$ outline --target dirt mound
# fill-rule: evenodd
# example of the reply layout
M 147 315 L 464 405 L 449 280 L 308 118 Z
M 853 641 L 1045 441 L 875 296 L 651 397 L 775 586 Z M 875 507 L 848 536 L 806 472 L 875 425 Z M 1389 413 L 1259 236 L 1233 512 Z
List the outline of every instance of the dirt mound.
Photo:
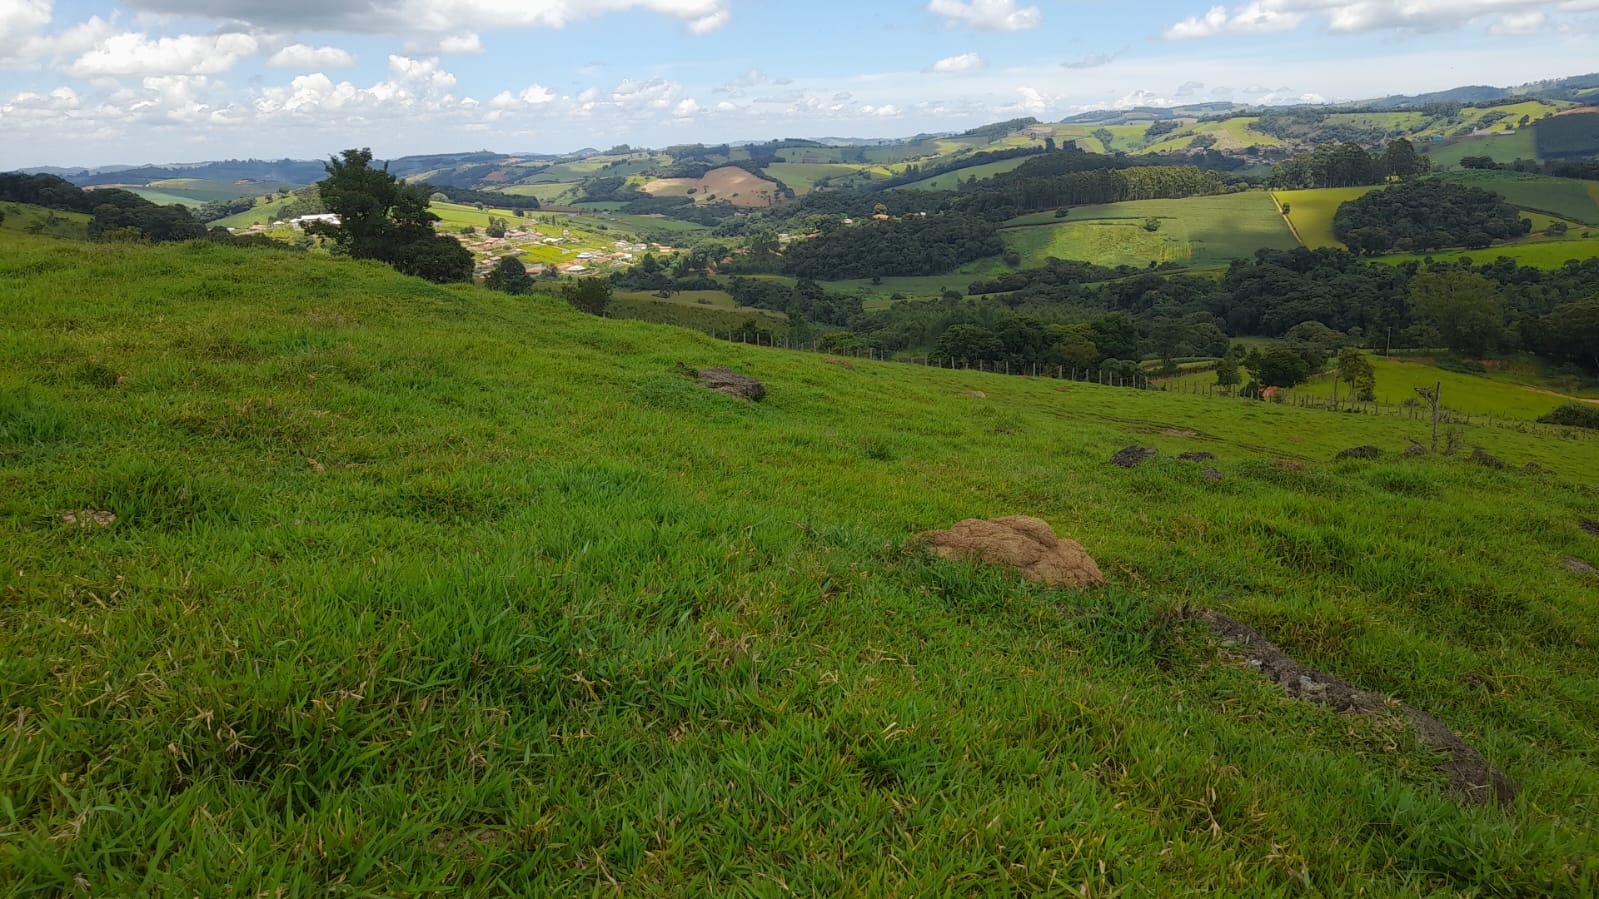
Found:
M 1271 460 L 1271 465 L 1280 470 L 1285 471 L 1302 473 L 1309 472 L 1310 468 L 1307 464 L 1299 460 L 1278 458 Z
M 1177 456 L 1178 460 L 1190 462 L 1202 462 L 1213 461 L 1216 457 L 1213 453 L 1207 452 L 1185 452 Z
M 1357 459 L 1366 460 L 1379 458 L 1382 454 L 1382 450 L 1378 447 L 1369 445 L 1363 445 L 1342 450 L 1335 455 L 1334 461 L 1341 461 L 1351 459 Z
M 112 512 L 107 510 L 81 509 L 79 510 L 65 510 L 60 513 L 61 521 L 68 526 L 85 527 L 95 526 L 105 528 L 116 522 L 117 516 Z
M 763 383 L 756 379 L 725 368 L 714 368 L 700 371 L 698 375 L 699 383 L 706 388 L 734 397 L 759 402 L 766 397 L 766 389 Z
M 1025 516 L 1014 516 L 990 520 L 968 519 L 959 522 L 948 530 L 928 532 L 920 535 L 937 554 L 945 558 L 979 561 L 1015 569 L 1028 579 L 1058 587 L 1077 588 L 1104 584 L 1104 577 L 1097 564 L 1080 544 L 1073 540 L 1057 538 L 1049 524 L 1039 519 Z
M 1585 517 L 1579 517 L 1578 522 L 1579 527 L 1585 532 L 1594 536 L 1599 536 L 1599 522 Z
M 1496 470 L 1502 470 L 1507 467 L 1506 463 L 1494 456 L 1488 453 L 1480 447 L 1475 447 L 1469 461 Z
M 1429 451 L 1426 447 L 1420 444 L 1413 443 L 1403 451 L 1403 455 L 1407 457 L 1417 457 L 1427 455 Z
M 1489 765 L 1479 753 L 1431 715 L 1407 705 L 1393 704 L 1381 697 L 1354 687 L 1330 675 L 1302 665 L 1253 629 L 1225 615 L 1209 611 L 1196 613 L 1222 641 L 1243 654 L 1251 666 L 1297 699 L 1326 706 L 1343 713 L 1382 714 L 1401 709 L 1410 725 L 1427 745 L 1449 757 L 1443 766 L 1450 778 L 1450 790 L 1458 800 L 1470 804 L 1480 804 L 1495 800 L 1508 810 L 1512 807 L 1517 789 L 1506 775 Z
M 1561 566 L 1566 570 L 1575 574 L 1589 575 L 1599 574 L 1599 570 L 1585 560 L 1573 556 L 1569 556 L 1562 559 Z
M 963 390 L 958 395 L 964 398 L 985 399 L 987 398 L 986 393 L 976 390 Z
M 1134 445 L 1125 448 L 1114 454 L 1109 461 L 1117 466 L 1128 469 L 1134 468 L 1153 458 L 1158 455 L 1158 450 L 1154 448 Z
M 1208 467 L 1202 470 L 1202 475 L 1206 481 L 1215 482 L 1219 482 L 1225 479 L 1225 475 L 1216 468 Z

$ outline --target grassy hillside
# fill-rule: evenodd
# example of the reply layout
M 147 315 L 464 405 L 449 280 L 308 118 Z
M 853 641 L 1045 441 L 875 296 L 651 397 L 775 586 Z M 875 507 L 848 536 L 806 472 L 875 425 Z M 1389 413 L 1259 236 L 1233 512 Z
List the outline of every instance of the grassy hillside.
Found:
M 1421 149 L 1432 159 L 1435 169 L 1445 170 L 1459 166 L 1462 159 L 1468 156 L 1487 156 L 1498 162 L 1507 164 L 1520 159 L 1537 159 L 1534 131 L 1530 128 L 1524 128 L 1511 133 L 1499 132 L 1465 137 L 1439 144 L 1422 144 Z
M 1560 178 L 1510 171 L 1464 171 L 1439 176 L 1446 179 L 1498 193 L 1518 208 L 1552 214 L 1570 221 L 1599 227 L 1599 182 Z
M 1376 400 L 1387 405 L 1399 405 L 1416 398 L 1415 388 L 1441 385 L 1444 406 L 1462 413 L 1531 422 L 1566 402 L 1599 400 L 1599 392 L 1592 391 L 1571 393 L 1573 386 L 1550 381 L 1536 367 L 1471 374 L 1441 368 L 1428 359 L 1390 358 L 1373 355 L 1368 357 L 1376 372 Z M 1331 373 L 1324 373 L 1290 392 L 1329 400 L 1334 390 Z M 1207 369 L 1165 381 L 1170 388 L 1208 387 L 1216 384 L 1215 371 Z M 1339 396 L 1348 398 L 1348 384 L 1339 384 Z
M 29 894 L 578 894 L 1592 895 L 1599 886 L 1599 626 L 1591 613 L 1592 581 L 1558 567 L 1566 555 L 1599 561 L 1599 539 L 1580 530 L 1599 469 L 1595 443 L 1476 428 L 1467 437 L 1515 464 L 1536 461 L 1554 474 L 1494 471 L 1443 458 L 1329 464 L 1333 452 L 1363 442 L 1398 450 L 1416 430 L 1402 421 L 883 364 L 830 365 L 819 357 L 729 345 L 680 330 L 584 317 L 555 303 L 408 280 L 376 265 L 208 245 L 90 246 L 11 234 L 0 240 L 0 685 L 0 864 L 8 891 Z M 1442 794 L 1440 758 L 1384 718 L 1347 717 L 1290 700 L 1173 613 L 1185 605 L 1227 609 L 1314 666 L 1434 712 L 1522 785 L 1517 810 L 1460 807 Z M 1095 554 L 1112 585 L 1080 594 L 1033 587 L 1001 572 L 931 558 L 910 536 L 967 516 L 1040 515 Z M 1103 460 L 1132 441 L 1218 454 L 1219 484 L 1174 459 L 1123 472 Z M 766 381 L 770 397 L 756 406 L 699 390 L 677 370 L 730 364 Z
M 88 226 L 92 217 L 86 214 L 47 209 L 43 207 L 26 204 L 5 202 L 0 204 L 0 214 L 4 215 L 0 222 L 0 229 L 17 232 L 62 238 L 83 239 L 87 237 Z
M 1103 265 L 1146 265 L 1151 261 L 1202 265 L 1250 256 L 1258 248 L 1290 249 L 1297 245 L 1268 194 L 1261 191 L 1174 200 L 1151 200 L 1072 208 L 1066 218 L 1057 220 L 1052 212 L 1015 219 L 1003 232 L 1008 245 L 1022 254 L 1024 266 L 1040 266 L 1047 257 L 1088 261 Z M 1158 219 L 1159 228 L 1151 232 L 1144 227 L 1150 218 Z
M 956 190 L 960 184 L 972 179 L 985 180 L 993 176 L 1014 170 L 1035 157 L 1024 156 L 1009 159 L 969 166 L 947 172 L 905 185 L 905 189 L 922 190 Z

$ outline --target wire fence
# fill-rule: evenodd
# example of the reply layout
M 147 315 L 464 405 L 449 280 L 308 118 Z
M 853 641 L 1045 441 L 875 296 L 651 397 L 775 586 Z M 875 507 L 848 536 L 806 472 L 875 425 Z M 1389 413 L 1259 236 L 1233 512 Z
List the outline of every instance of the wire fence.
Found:
M 846 358 L 995 374 L 1099 384 L 1103 386 L 1170 393 L 1212 400 L 1239 402 L 1269 402 L 1292 407 L 1346 414 L 1398 417 L 1416 421 L 1431 421 L 1431 408 L 1423 401 L 1388 403 L 1377 401 L 1339 400 L 1291 391 L 1280 391 L 1271 397 L 1255 397 L 1214 385 L 1166 381 L 1126 371 L 1124 367 L 1052 365 L 1033 363 L 1012 364 L 1006 360 L 969 360 L 944 357 L 893 357 L 868 347 L 843 347 L 823 346 L 817 341 L 802 341 L 758 331 L 708 332 L 712 337 L 737 343 Z M 1599 432 L 1578 428 L 1546 424 L 1516 417 L 1464 412 L 1441 405 L 1438 416 L 1440 425 L 1490 427 L 1528 434 L 1583 440 L 1599 438 Z

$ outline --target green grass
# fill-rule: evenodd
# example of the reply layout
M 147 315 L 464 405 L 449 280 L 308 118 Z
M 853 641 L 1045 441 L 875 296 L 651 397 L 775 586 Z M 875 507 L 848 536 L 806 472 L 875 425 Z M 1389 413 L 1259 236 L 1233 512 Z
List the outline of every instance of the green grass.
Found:
M 1049 257 L 1087 261 L 1103 265 L 1147 265 L 1150 261 L 1205 265 L 1248 256 L 1261 247 L 1292 249 L 1296 244 L 1268 194 L 1260 191 L 1208 197 L 1142 201 L 1071 208 L 1066 219 L 1055 219 L 1051 213 L 1017 219 L 1003 232 L 1008 245 L 1023 255 L 1023 266 L 1039 266 Z M 1143 225 L 1151 217 L 1159 219 L 1160 229 L 1151 233 Z
M 954 190 L 961 184 L 973 178 L 985 180 L 996 175 L 1014 170 L 1034 157 L 1024 156 L 1009 159 L 969 166 L 944 173 L 906 185 L 906 189 L 933 190 Z
M 835 182 L 862 183 L 888 177 L 891 173 L 889 169 L 883 166 L 842 163 L 818 163 L 785 162 L 768 165 L 763 171 L 770 177 L 779 180 L 800 195 L 811 192 L 819 181 L 832 178 Z
M 1522 265 L 1541 268 L 1556 268 L 1571 260 L 1584 260 L 1599 256 L 1599 237 L 1585 238 L 1578 237 L 1561 240 L 1535 240 L 1495 246 L 1480 250 L 1442 250 L 1429 253 L 1397 254 L 1376 257 L 1377 261 L 1395 264 L 1410 261 L 1470 259 L 1474 264 L 1491 262 L 1499 258 L 1510 258 Z M 1581 234 L 1573 230 L 1572 235 Z
M 1510 171 L 1464 171 L 1440 176 L 1444 179 L 1495 192 L 1517 207 L 1553 215 L 1590 226 L 1599 226 L 1599 182 L 1560 178 Z
M 1390 406 L 1406 403 L 1416 397 L 1415 388 L 1442 385 L 1443 404 L 1449 408 L 1471 415 L 1483 415 L 1531 422 L 1565 402 L 1599 400 L 1599 391 L 1575 389 L 1573 385 L 1545 377 L 1536 366 L 1522 365 L 1506 369 L 1496 362 L 1496 369 L 1479 374 L 1470 374 L 1438 367 L 1430 359 L 1398 357 L 1391 359 L 1374 354 L 1368 357 L 1376 372 L 1376 399 Z M 1170 388 L 1180 390 L 1196 387 L 1202 389 L 1216 385 L 1215 372 L 1208 368 L 1164 381 Z M 1331 373 L 1325 373 L 1292 392 L 1330 400 L 1333 388 Z M 1340 384 L 1339 395 L 1347 399 L 1349 386 Z
M 1518 159 L 1537 159 L 1534 131 L 1529 127 L 1520 129 L 1512 134 L 1499 134 L 1464 137 L 1440 144 L 1426 143 L 1417 145 L 1432 159 L 1435 169 L 1444 170 L 1458 167 L 1462 159 L 1468 156 L 1487 156 L 1501 163 L 1511 163 Z
M 0 202 L 0 212 L 4 216 L 0 223 L 0 229 L 17 232 L 64 238 L 83 239 L 87 238 L 88 226 L 92 216 L 85 214 L 53 210 L 28 204 Z
M 751 319 L 761 328 L 778 335 L 786 334 L 788 329 L 787 317 L 781 313 L 769 310 L 737 306 L 729 295 L 721 291 L 686 291 L 674 293 L 670 298 L 660 298 L 649 292 L 622 292 L 615 293 L 608 313 L 612 318 L 623 319 L 689 328 L 706 333 L 724 334 L 741 329 Z
M 681 329 L 585 317 L 550 299 L 433 286 L 368 263 L 208 245 L 94 246 L 0 232 L 0 867 L 6 892 L 24 895 L 486 894 L 507 895 L 1592 895 L 1599 886 L 1599 640 L 1590 582 L 1557 566 L 1563 556 L 1599 557 L 1575 516 L 1592 514 L 1597 444 L 1485 427 L 1465 435 L 1511 463 L 1539 462 L 1555 474 L 1493 471 L 1444 458 L 1330 464 L 1335 451 L 1362 443 L 1398 449 L 1418 430 L 1406 421 L 860 361 L 847 368 L 816 356 L 725 344 Z M 1440 794 L 1440 759 L 1382 720 L 1346 717 L 1292 701 L 1172 615 L 1184 605 L 1226 609 L 1318 668 L 1432 711 L 1521 783 L 1517 812 L 1461 807 Z M 1096 555 L 1111 586 L 1085 592 L 1051 590 L 917 550 L 910 536 L 968 516 L 1040 515 Z M 1216 452 L 1220 484 L 1174 459 L 1123 472 L 1104 459 L 1131 442 Z M 735 366 L 767 383 L 759 406 L 702 391 L 679 367 Z M 62 510 L 115 511 L 108 528 L 64 525 Z
M 1288 218 L 1303 245 L 1310 248 L 1331 247 L 1343 248 L 1333 233 L 1333 217 L 1343 203 L 1356 199 L 1377 188 L 1368 186 L 1348 188 L 1330 188 L 1271 192 L 1277 202 L 1289 206 Z

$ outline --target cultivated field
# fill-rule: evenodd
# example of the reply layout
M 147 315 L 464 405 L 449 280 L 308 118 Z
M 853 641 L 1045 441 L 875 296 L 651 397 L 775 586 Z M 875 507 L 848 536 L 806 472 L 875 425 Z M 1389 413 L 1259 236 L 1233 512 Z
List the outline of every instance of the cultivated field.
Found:
M 739 207 L 754 208 L 770 206 L 776 199 L 775 184 L 740 168 L 727 166 L 709 171 L 704 177 L 696 179 L 678 178 L 653 180 L 642 185 L 641 190 L 653 196 L 667 197 L 676 196 L 693 196 L 697 202 L 725 201 Z
M 1510 171 L 1463 171 L 1439 176 L 1445 179 L 1492 191 L 1505 197 L 1511 204 L 1526 210 L 1538 211 L 1590 226 L 1599 226 L 1599 182 L 1560 178 Z
M 1283 190 L 1273 191 L 1272 195 L 1279 204 L 1289 206 L 1288 219 L 1303 245 L 1310 248 L 1331 247 L 1344 248 L 1333 234 L 1333 219 L 1338 209 L 1343 203 L 1356 199 L 1377 188 L 1368 187 L 1332 188 L 1287 191 Z
M 1087 261 L 1103 265 L 1147 265 L 1150 261 L 1203 265 L 1250 256 L 1258 248 L 1292 249 L 1296 244 L 1268 194 L 1260 191 L 1208 197 L 1142 201 L 1071 208 L 1065 220 L 1048 213 L 1013 220 L 1003 233 L 1008 245 L 1022 254 L 1024 266 L 1038 266 L 1049 257 Z M 1151 233 L 1144 226 L 1149 218 L 1159 219 L 1159 229 Z

